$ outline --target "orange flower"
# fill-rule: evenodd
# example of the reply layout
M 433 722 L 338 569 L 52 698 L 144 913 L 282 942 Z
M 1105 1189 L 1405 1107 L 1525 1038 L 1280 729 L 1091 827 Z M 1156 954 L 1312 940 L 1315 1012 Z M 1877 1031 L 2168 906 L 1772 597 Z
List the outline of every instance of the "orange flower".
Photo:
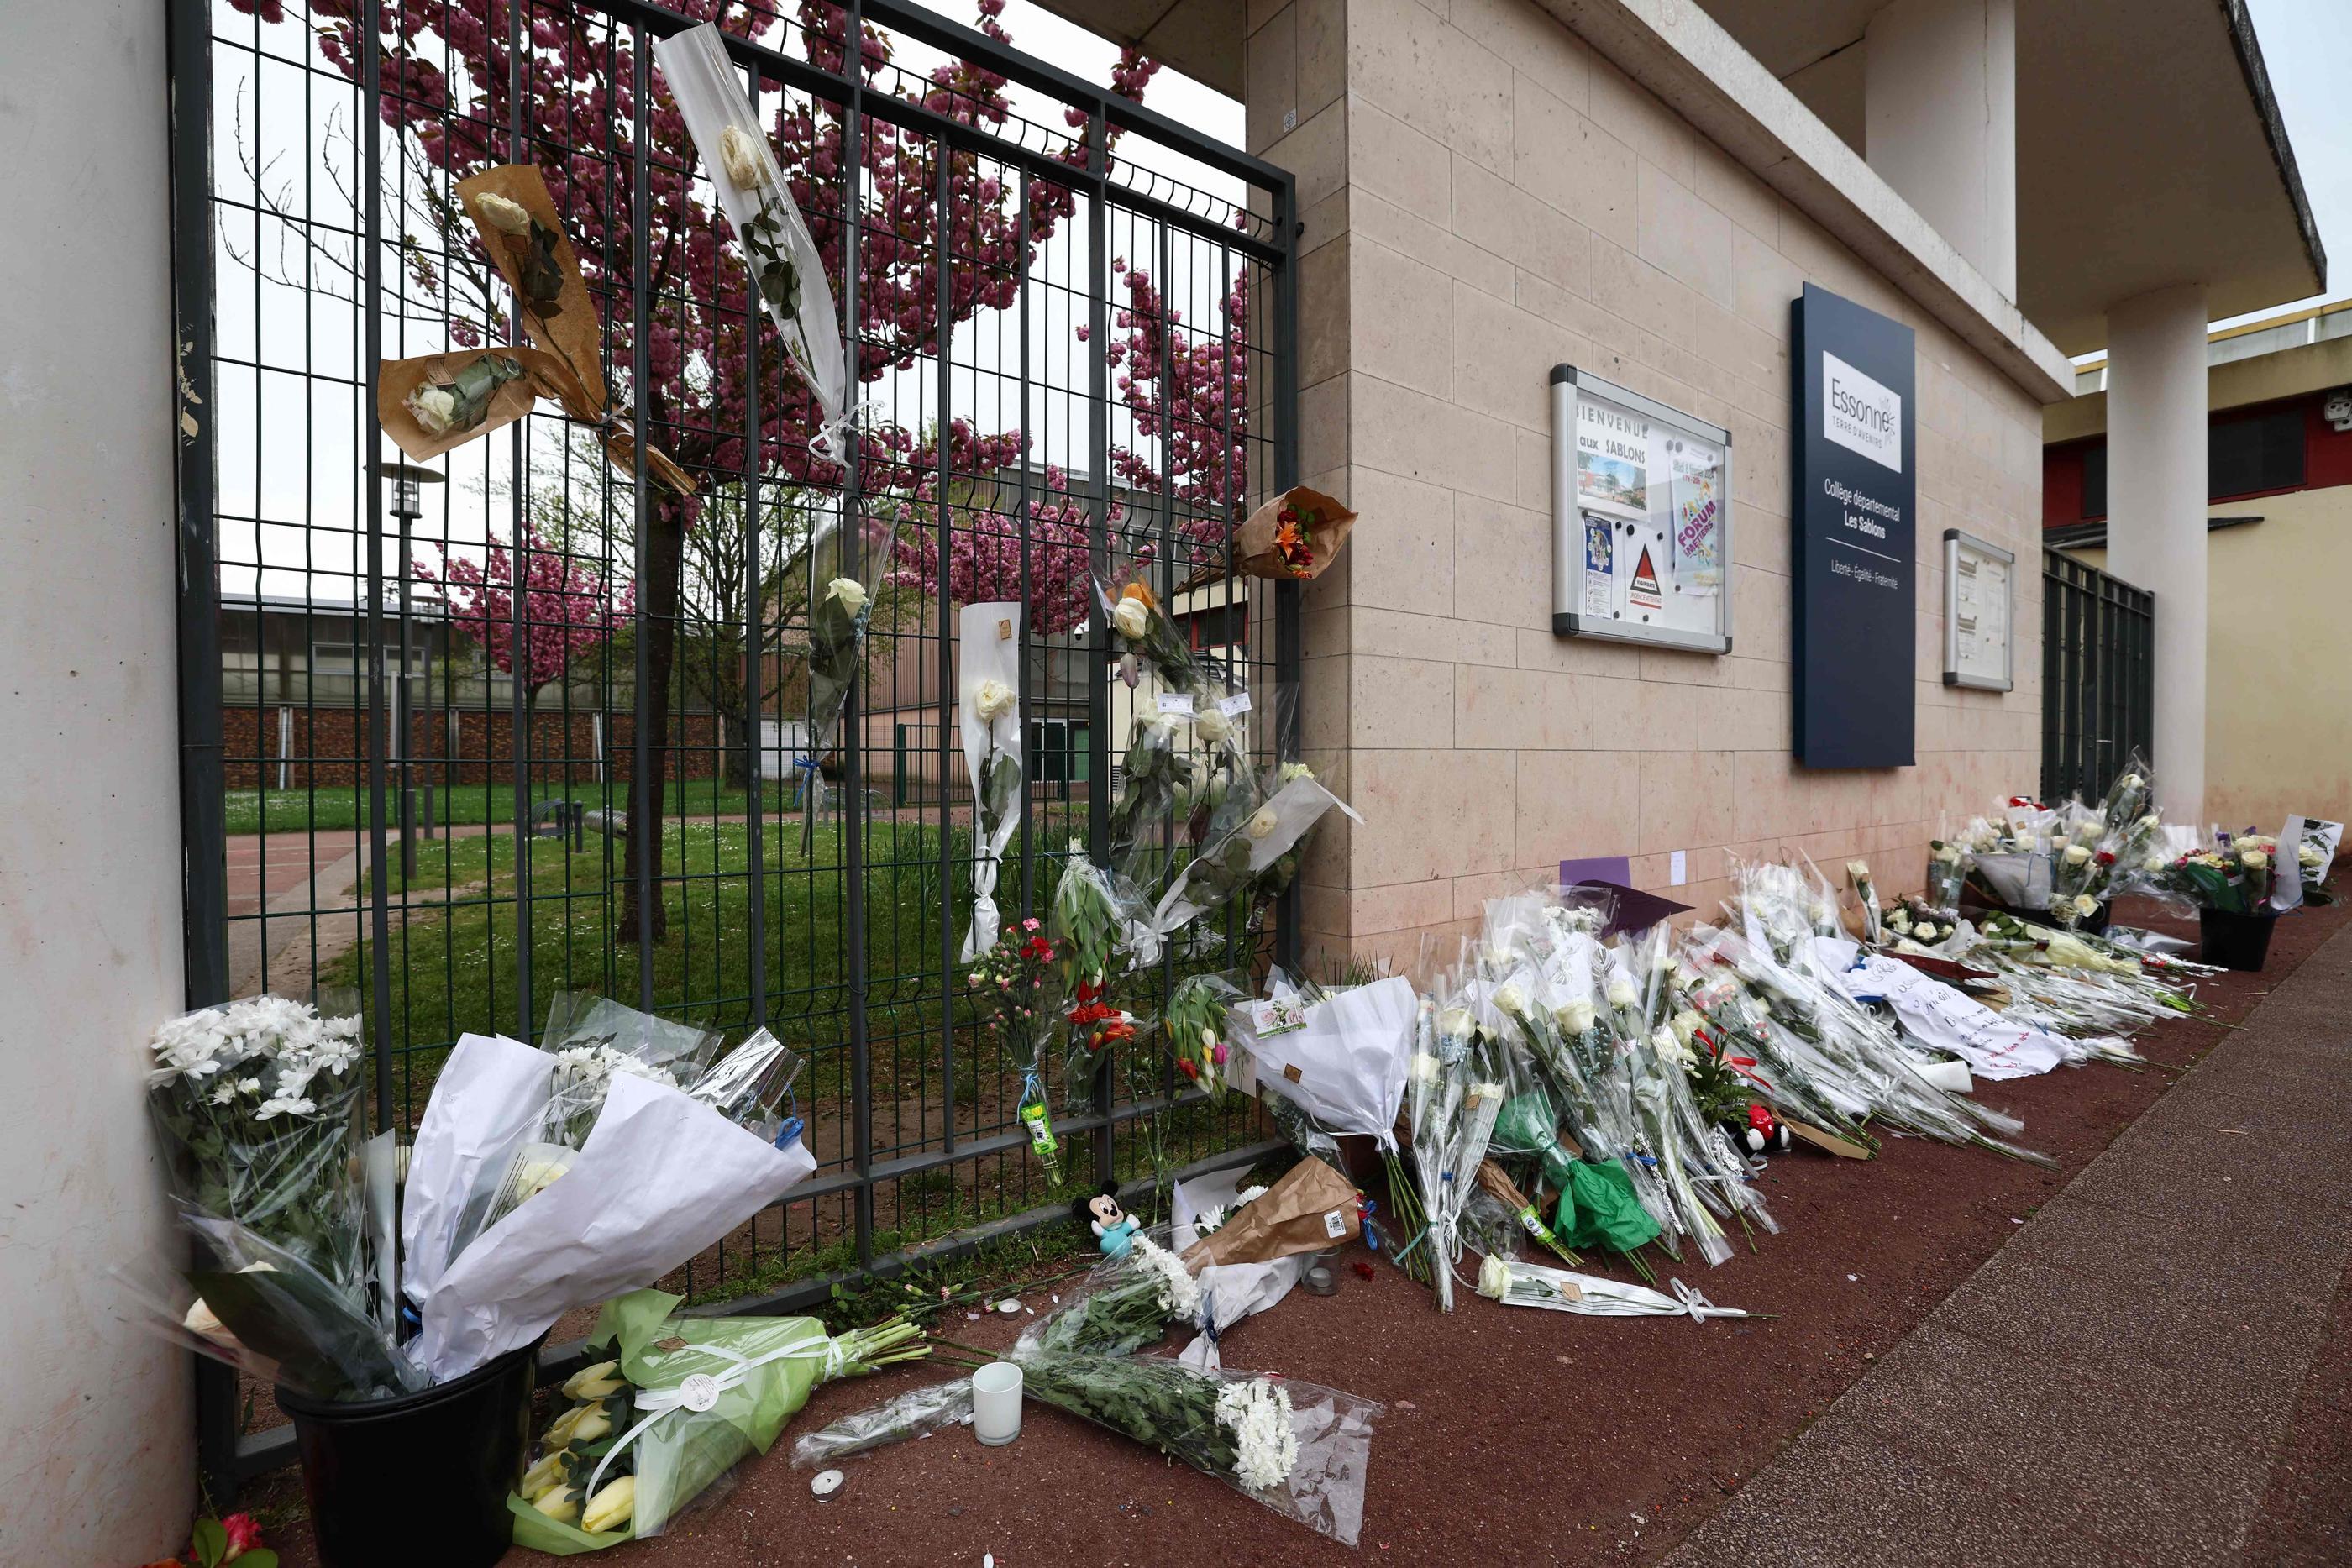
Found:
M 1129 583 L 1121 590 L 1121 600 L 1138 600 L 1149 608 L 1157 608 L 1157 600 L 1147 585 L 1139 580 Z

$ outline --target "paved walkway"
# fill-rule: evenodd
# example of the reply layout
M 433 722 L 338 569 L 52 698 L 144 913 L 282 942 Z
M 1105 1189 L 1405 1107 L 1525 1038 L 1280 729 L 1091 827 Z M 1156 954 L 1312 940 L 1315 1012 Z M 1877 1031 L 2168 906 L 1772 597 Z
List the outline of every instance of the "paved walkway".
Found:
M 2352 1250 L 2352 928 L 2334 936 L 1927 1319 L 1665 1561 L 1675 1564 L 1969 1563 L 2209 1563 L 2285 1560 L 2263 1516 L 2297 1491 L 2321 1518 L 2321 1543 L 2293 1551 L 2295 1561 L 2346 1561 L 2352 1549 L 2352 1500 L 2333 1467 L 2315 1500 L 2304 1456 L 2339 1442 L 2352 1416 L 2330 1328 Z

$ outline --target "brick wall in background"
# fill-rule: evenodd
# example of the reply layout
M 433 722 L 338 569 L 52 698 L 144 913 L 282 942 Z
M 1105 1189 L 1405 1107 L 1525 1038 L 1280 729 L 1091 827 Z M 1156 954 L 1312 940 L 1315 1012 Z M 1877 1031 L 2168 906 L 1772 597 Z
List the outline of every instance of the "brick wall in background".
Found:
M 348 708 L 315 709 L 295 707 L 287 788 L 298 789 L 363 783 L 365 712 Z M 224 713 L 226 788 L 234 789 L 278 788 L 281 708 L 272 706 L 229 707 Z M 597 777 L 593 719 L 587 714 L 541 713 L 530 718 L 530 776 L 541 783 L 593 782 Z M 514 779 L 513 716 L 506 711 L 461 710 L 457 716 L 456 783 L 512 783 Z M 673 716 L 671 747 L 664 760 L 665 776 L 672 779 L 710 778 L 719 773 L 718 719 L 713 714 Z M 605 726 L 604 750 L 614 782 L 633 779 L 635 716 L 623 712 L 611 715 Z M 450 756 L 447 714 L 436 712 L 416 716 L 412 756 L 437 762 Z M 436 765 L 435 783 L 452 777 Z

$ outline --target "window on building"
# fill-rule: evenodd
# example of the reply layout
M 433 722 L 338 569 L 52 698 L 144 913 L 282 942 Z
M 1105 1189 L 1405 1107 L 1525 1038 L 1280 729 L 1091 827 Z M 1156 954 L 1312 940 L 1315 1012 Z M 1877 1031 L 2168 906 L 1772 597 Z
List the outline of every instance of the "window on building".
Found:
M 2104 517 L 2107 511 L 2106 489 L 2107 449 L 2105 441 L 2088 446 L 2084 453 L 2081 516 L 2085 520 Z
M 2209 500 L 2214 500 L 2300 487 L 2305 482 L 2305 412 L 2299 405 L 2213 423 L 2209 432 Z

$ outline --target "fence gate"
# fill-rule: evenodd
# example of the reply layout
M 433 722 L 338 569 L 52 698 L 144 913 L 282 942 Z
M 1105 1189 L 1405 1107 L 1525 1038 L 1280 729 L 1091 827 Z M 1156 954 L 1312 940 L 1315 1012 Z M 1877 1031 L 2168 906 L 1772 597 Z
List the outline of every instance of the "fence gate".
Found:
M 1038 911 L 1074 839 L 1103 851 L 1121 733 L 1087 571 L 1142 561 L 1189 634 L 1269 694 L 1296 681 L 1296 585 L 1177 590 L 1295 470 L 1295 194 L 1287 173 L 1016 49 L 992 16 L 967 29 L 907 0 L 727 7 L 731 52 L 814 233 L 841 314 L 865 431 L 841 465 L 812 454 L 813 403 L 774 340 L 649 49 L 687 19 L 642 1 L 170 0 L 182 432 L 179 530 L 189 1001 L 277 991 L 363 1015 L 377 1127 L 412 1128 L 450 1045 L 467 1030 L 534 1039 L 559 993 L 593 992 L 740 1035 L 763 1025 L 795 1046 L 817 1176 L 667 1281 L 699 1302 L 782 1310 L 823 1297 L 835 1279 L 1003 1233 L 1056 1212 L 1015 1118 L 1019 1072 L 972 1029 L 955 962 L 970 905 L 970 800 L 955 716 L 954 605 L 1018 599 L 1022 699 L 1041 750 L 1079 742 L 1029 794 L 997 895 L 1009 915 Z M 698 483 L 688 503 L 646 486 L 550 405 L 404 476 L 375 421 L 378 363 L 523 337 L 453 194 L 459 178 L 507 162 L 538 165 L 583 260 L 614 402 Z M 1103 1063 L 1060 1121 L 1074 1179 L 1174 1169 L 1260 1147 L 1255 1105 L 1180 1092 L 1171 1062 L 1153 1051 Z M 799 758 L 810 535 L 825 518 L 866 515 L 894 529 L 866 669 L 832 757 Z M 239 1415 L 234 1382 L 205 1371 L 204 1453 L 216 1501 L 291 1447 Z M 1235 924 L 1159 976 L 1252 961 L 1296 924 Z M 1297 750 L 1296 702 L 1259 701 L 1252 746 L 1262 763 Z M 799 819 L 802 778 L 824 793 L 809 849 Z M 1108 75 L 1149 103 L 1148 69 L 1124 58 Z
M 2151 745 L 2153 595 L 2061 551 L 2044 548 L 2043 708 L 2042 798 L 2053 801 L 2074 792 L 2092 800 L 2105 794 L 2123 761 L 2135 748 L 2145 754 Z

